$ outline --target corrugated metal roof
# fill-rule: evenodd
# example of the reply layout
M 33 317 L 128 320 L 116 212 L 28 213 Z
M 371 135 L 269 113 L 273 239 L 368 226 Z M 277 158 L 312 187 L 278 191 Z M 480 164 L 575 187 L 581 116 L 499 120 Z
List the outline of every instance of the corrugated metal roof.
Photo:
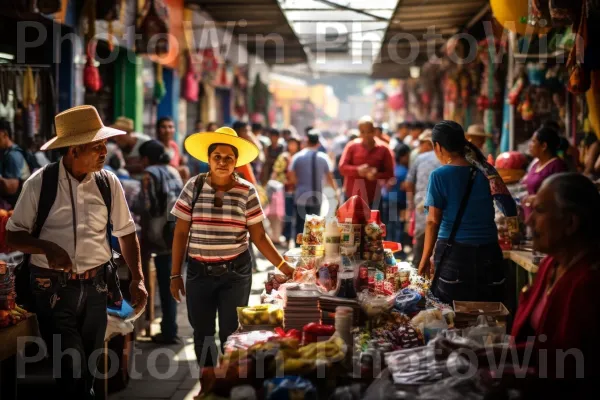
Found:
M 386 31 L 379 55 L 372 67 L 372 77 L 377 79 L 398 78 L 408 78 L 410 66 L 421 65 L 428 60 L 433 50 L 437 49 L 453 35 L 457 33 L 476 17 L 489 8 L 489 0 L 399 0 L 398 4 Z M 439 35 L 435 38 L 432 37 L 432 33 Z
M 257 55 L 269 64 L 295 64 L 307 62 L 307 56 L 303 46 L 292 29 L 277 0 L 186 0 L 186 5 L 194 4 L 200 6 L 202 10 L 209 14 L 216 23 L 236 23 L 233 27 L 233 33 L 241 43 L 245 43 L 249 52 Z

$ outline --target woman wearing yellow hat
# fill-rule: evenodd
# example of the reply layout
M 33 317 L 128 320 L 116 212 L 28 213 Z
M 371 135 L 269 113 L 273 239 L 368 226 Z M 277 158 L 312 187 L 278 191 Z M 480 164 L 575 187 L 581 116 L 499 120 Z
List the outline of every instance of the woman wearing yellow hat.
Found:
M 251 142 L 238 136 L 232 128 L 222 127 L 213 132 L 198 133 L 186 138 L 185 147 L 189 155 L 209 164 L 210 171 L 189 180 L 171 212 L 178 218 L 175 229 L 173 245 L 173 267 L 171 279 L 171 294 L 180 302 L 180 294 L 186 295 L 189 321 L 194 330 L 194 338 L 197 360 L 201 367 L 215 365 L 215 319 L 218 311 L 220 343 L 222 347 L 228 336 L 238 329 L 237 307 L 247 305 L 251 288 L 252 270 L 249 249 L 248 234 L 261 253 L 284 273 L 290 277 L 294 269 L 286 263 L 266 234 L 262 223 L 264 216 L 255 187 L 234 172 L 235 168 L 252 162 L 259 155 L 259 149 Z M 184 259 L 188 260 L 186 287 L 183 282 L 181 270 Z

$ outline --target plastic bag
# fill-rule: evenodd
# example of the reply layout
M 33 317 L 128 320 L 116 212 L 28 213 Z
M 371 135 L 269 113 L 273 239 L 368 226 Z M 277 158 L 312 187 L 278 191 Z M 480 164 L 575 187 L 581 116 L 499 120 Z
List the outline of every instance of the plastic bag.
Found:
M 448 325 L 441 311 L 436 309 L 430 309 L 419 312 L 411 321 L 411 324 L 419 329 L 424 335 L 425 343 L 428 343 L 432 339 L 437 336 L 438 333 L 444 330 L 448 329 Z
M 359 304 L 360 304 L 363 310 L 369 317 L 373 317 L 382 313 L 388 311 L 393 307 L 395 299 L 395 294 L 390 296 L 385 296 L 381 295 L 373 294 L 367 290 L 361 292 L 357 295 Z
M 322 293 L 333 296 L 337 295 L 339 288 L 339 278 L 341 259 L 338 255 L 337 257 L 326 257 L 316 271 L 316 282 L 318 290 Z
M 129 322 L 122 319 L 114 316 L 108 315 L 107 320 L 107 326 L 105 334 L 105 340 L 107 340 L 111 337 L 115 335 L 115 334 L 126 335 L 134 331 L 134 326 L 132 322 Z
M 463 336 L 476 342 L 484 346 L 505 343 L 506 341 L 506 327 L 494 324 L 489 322 L 486 316 L 481 315 L 477 319 L 477 326 L 463 329 Z
M 261 330 L 256 331 L 231 334 L 228 338 L 224 346 L 224 353 L 227 354 L 232 351 L 237 350 L 246 350 L 252 346 L 258 343 L 265 342 L 271 338 L 277 336 L 277 334 L 271 331 Z
M 265 400 L 317 400 L 317 391 L 310 381 L 297 376 L 286 376 L 281 378 L 273 378 L 264 382 L 264 396 Z

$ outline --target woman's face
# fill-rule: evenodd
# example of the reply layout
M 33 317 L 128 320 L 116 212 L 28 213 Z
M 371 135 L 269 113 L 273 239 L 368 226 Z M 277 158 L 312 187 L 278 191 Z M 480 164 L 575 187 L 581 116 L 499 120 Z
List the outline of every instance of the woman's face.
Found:
M 541 153 L 542 155 L 546 148 L 546 145 L 541 143 L 538 139 L 537 137 L 537 133 L 535 133 L 532 137 L 529 142 L 529 151 L 530 155 L 536 158 L 540 158 Z
M 219 145 L 209 156 L 210 173 L 215 176 L 222 178 L 224 178 L 232 175 L 235 169 L 235 166 L 237 162 L 237 158 L 234 153 L 232 148 L 227 145 Z
M 565 224 L 565 220 L 562 216 L 556 202 L 554 192 L 552 188 L 548 186 L 543 186 L 533 200 L 532 211 L 527 221 L 532 231 L 534 249 L 546 254 L 551 254 L 561 248 L 566 238 L 572 230 Z

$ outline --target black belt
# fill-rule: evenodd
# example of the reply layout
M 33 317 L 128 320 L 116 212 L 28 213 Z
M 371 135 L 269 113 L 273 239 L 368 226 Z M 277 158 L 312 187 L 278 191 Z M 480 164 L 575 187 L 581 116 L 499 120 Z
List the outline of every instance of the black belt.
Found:
M 92 281 L 96 276 L 104 271 L 105 264 L 95 267 L 80 274 L 69 272 L 65 272 L 60 270 L 56 270 L 49 268 L 44 268 L 31 265 L 30 268 L 36 275 L 45 276 L 56 276 L 63 279 L 68 281 L 72 280 L 83 281 Z
M 201 276 L 220 276 L 232 271 L 234 271 L 248 264 L 251 260 L 250 252 L 247 250 L 234 259 L 228 261 L 214 262 L 205 262 L 190 258 L 188 260 L 188 268 L 192 267 L 198 271 Z

